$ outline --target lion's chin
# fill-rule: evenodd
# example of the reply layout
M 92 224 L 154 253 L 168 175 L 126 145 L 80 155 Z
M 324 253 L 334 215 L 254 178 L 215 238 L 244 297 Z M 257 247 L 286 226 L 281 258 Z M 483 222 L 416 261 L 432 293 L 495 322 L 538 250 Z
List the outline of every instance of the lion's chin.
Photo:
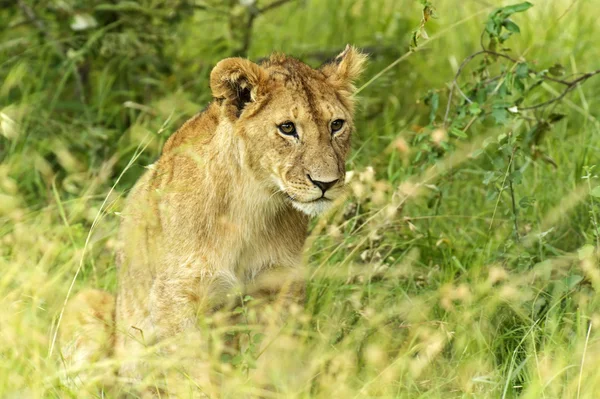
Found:
M 308 202 L 301 202 L 293 200 L 291 201 L 293 206 L 298 210 L 310 216 L 316 216 L 326 211 L 332 207 L 333 201 L 325 198 L 321 198 L 316 200 Z

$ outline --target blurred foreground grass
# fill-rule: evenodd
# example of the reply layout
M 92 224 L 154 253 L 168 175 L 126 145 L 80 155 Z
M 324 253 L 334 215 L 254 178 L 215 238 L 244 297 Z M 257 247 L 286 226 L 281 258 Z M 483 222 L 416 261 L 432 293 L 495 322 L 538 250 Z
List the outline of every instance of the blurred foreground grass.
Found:
M 434 1 L 440 19 L 428 22 L 429 41 L 421 39 L 420 50 L 362 89 L 353 154 L 350 161 L 352 195 L 341 209 L 315 222 L 306 257 L 311 276 L 305 310 L 298 310 L 293 322 L 273 340 L 250 346 L 243 355 L 226 360 L 218 348 L 203 354 L 223 378 L 221 396 L 445 398 L 449 397 L 596 398 L 600 389 L 600 271 L 597 255 L 598 182 L 593 167 L 600 166 L 600 77 L 593 78 L 569 94 L 557 109 L 568 115 L 548 132 L 540 146 L 556 166 L 523 152 L 513 160 L 520 177 L 514 188 L 517 216 L 505 186 L 506 160 L 495 142 L 527 126 L 475 124 L 466 137 L 437 137 L 427 129 L 429 109 L 422 100 L 430 90 L 441 89 L 437 121 L 443 119 L 449 85 L 462 59 L 478 50 L 485 17 L 501 3 Z M 247 2 L 169 2 L 164 7 L 147 0 L 136 2 L 19 2 L 0 11 L 0 397 L 81 397 L 60 384 L 61 365 L 57 355 L 49 356 L 59 312 L 77 270 L 74 291 L 90 286 L 115 292 L 114 253 L 118 216 L 124 196 L 147 164 L 152 163 L 169 133 L 210 101 L 207 78 L 213 64 L 222 58 L 241 52 L 256 60 L 275 50 L 293 54 L 316 66 L 349 42 L 374 52 L 365 82 L 406 52 L 412 29 L 419 25 L 421 7 L 417 1 L 308 0 L 288 3 L 256 17 L 249 44 L 234 24 L 244 22 Z M 569 75 L 599 68 L 597 1 L 543 1 L 516 17 L 522 32 L 510 40 L 511 57 L 523 57 L 541 70 L 560 62 Z M 557 94 L 555 86 L 543 84 L 535 98 L 541 102 Z M 159 363 L 159 368 L 176 368 L 176 361 Z M 37 19 L 30 20 L 25 10 L 34 10 Z M 453 144 L 440 149 L 440 139 Z

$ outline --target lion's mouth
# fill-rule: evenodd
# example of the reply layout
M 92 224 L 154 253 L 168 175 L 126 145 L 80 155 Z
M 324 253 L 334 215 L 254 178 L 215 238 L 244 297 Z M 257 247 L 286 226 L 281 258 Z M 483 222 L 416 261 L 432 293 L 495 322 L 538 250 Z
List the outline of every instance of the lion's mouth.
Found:
M 324 196 L 312 200 L 304 201 L 300 200 L 291 195 L 287 193 L 285 193 L 288 200 L 289 200 L 296 203 L 305 204 L 314 204 L 331 202 L 332 200 Z
M 310 216 L 315 216 L 320 214 L 324 212 L 331 207 L 334 201 L 326 197 L 322 197 L 307 201 L 303 201 L 296 199 L 293 196 L 287 195 L 290 204 L 296 209 Z
M 331 202 L 332 200 L 327 198 L 323 196 L 324 197 L 317 198 L 317 199 L 306 202 L 304 203 L 311 204 L 320 203 L 324 203 Z

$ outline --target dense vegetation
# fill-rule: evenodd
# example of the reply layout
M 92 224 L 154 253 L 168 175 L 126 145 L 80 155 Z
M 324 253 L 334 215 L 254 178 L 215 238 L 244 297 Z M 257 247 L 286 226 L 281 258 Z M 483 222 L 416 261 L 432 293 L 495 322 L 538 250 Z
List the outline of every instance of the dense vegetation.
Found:
M 256 60 L 280 50 L 317 66 L 352 42 L 372 56 L 359 90 L 358 128 L 349 165 L 351 194 L 344 205 L 314 222 L 305 260 L 310 274 L 306 305 L 277 337 L 267 341 L 252 324 L 240 331 L 249 338 L 240 353 L 207 352 L 207 360 L 222 378 L 221 396 L 350 398 L 355 397 L 444 398 L 449 397 L 596 398 L 600 388 L 600 270 L 598 261 L 600 182 L 595 173 L 600 166 L 600 75 L 598 4 L 593 0 L 542 0 L 530 4 L 396 0 L 223 0 L 113 0 L 0 0 L 0 321 L 0 397 L 78 397 L 61 383 L 61 366 L 54 335 L 66 296 L 89 286 L 115 292 L 114 252 L 119 215 L 124 196 L 149 163 L 156 159 L 167 136 L 210 101 L 207 78 L 214 63 L 227 56 L 240 55 Z M 251 314 L 251 297 L 241 312 Z

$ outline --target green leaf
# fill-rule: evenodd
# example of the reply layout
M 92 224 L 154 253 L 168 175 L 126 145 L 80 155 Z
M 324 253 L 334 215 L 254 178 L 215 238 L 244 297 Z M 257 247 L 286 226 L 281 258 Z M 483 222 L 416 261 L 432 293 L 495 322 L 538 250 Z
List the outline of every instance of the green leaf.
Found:
M 435 118 L 437 111 L 439 107 L 439 94 L 436 92 L 431 92 L 426 99 L 426 103 L 430 106 L 429 121 L 432 124 L 435 119 Z
M 563 76 L 565 73 L 565 69 L 562 65 L 557 63 L 548 69 L 549 73 L 554 76 Z
M 594 253 L 595 249 L 594 246 L 590 245 L 591 244 L 586 244 L 578 250 L 578 258 L 581 260 L 591 257 Z
M 520 184 L 522 180 L 522 173 L 518 170 L 516 170 L 510 174 L 510 179 L 512 180 L 513 184 Z
M 522 94 L 525 90 L 525 86 L 521 79 L 522 78 L 516 77 L 513 83 L 513 87 L 517 94 Z
M 512 33 L 513 32 L 506 32 L 501 35 L 500 35 L 498 39 L 500 43 L 504 43 L 507 39 L 511 37 Z M 504 52 L 506 49 L 503 48 Z
M 530 196 L 525 196 L 520 199 L 519 204 L 520 208 L 525 209 L 532 207 L 533 203 L 535 202 L 535 198 L 529 197 Z
M 494 119 L 497 124 L 505 124 L 508 120 L 508 113 L 505 109 L 501 108 L 497 108 L 492 110 L 491 115 Z
M 232 359 L 232 357 L 231 355 L 227 353 L 222 353 L 220 357 L 221 361 L 225 363 L 230 363 Z
M 451 127 L 450 129 L 450 133 L 455 136 L 461 138 L 468 138 L 468 137 L 465 132 L 462 131 L 462 130 L 455 127 Z
M 516 76 L 520 78 L 525 78 L 528 76 L 529 70 L 527 63 L 526 63 L 522 62 L 524 63 L 519 63 L 515 71 Z
M 583 276 L 579 275 L 570 275 L 572 276 L 568 276 L 565 280 L 567 287 L 570 291 L 572 289 L 583 280 Z
M 260 333 L 257 333 L 253 336 L 252 340 L 254 344 L 259 344 L 264 340 L 265 336 L 265 335 Z
M 600 198 L 600 186 L 597 186 L 590 191 L 590 195 L 597 198 Z
M 520 33 L 520 29 L 519 26 L 510 20 L 508 19 L 507 19 L 502 22 L 502 26 L 506 28 L 509 31 L 515 33 Z
M 418 46 L 418 35 L 421 33 L 417 30 L 416 30 L 414 31 L 413 31 L 409 47 L 411 51 L 415 50 Z
M 237 355 L 231 359 L 231 364 L 235 366 L 235 365 L 239 365 L 243 360 L 243 356 L 240 354 Z
M 498 97 L 501 98 L 505 98 L 510 92 L 508 85 L 511 80 L 511 74 L 507 73 L 506 77 L 503 81 L 499 88 L 497 89 Z M 506 103 L 506 107 L 510 106 Z
M 497 175 L 495 171 L 487 171 L 486 173 L 485 171 L 483 183 L 485 185 L 489 185 L 491 181 L 497 177 Z
M 481 149 L 481 148 L 474 151 L 470 154 L 470 158 L 477 158 L 483 154 L 484 153 L 484 149 Z
M 524 2 L 517 4 L 513 5 L 504 7 L 500 9 L 500 11 L 503 15 L 507 16 L 511 15 L 515 13 L 522 12 L 527 10 L 533 6 L 534 5 L 528 2 Z
M 469 105 L 468 110 L 471 115 L 479 115 L 482 111 L 478 103 L 476 102 L 474 102 Z
M 485 30 L 491 35 L 489 36 L 498 36 L 500 32 L 500 27 L 494 20 L 490 19 L 486 22 Z
M 497 49 L 498 41 L 496 38 L 492 37 L 491 38 L 488 47 L 489 50 L 492 51 L 496 51 Z
M 551 113 L 548 118 L 548 122 L 553 123 L 557 122 L 565 118 L 566 116 L 565 114 L 557 113 Z

